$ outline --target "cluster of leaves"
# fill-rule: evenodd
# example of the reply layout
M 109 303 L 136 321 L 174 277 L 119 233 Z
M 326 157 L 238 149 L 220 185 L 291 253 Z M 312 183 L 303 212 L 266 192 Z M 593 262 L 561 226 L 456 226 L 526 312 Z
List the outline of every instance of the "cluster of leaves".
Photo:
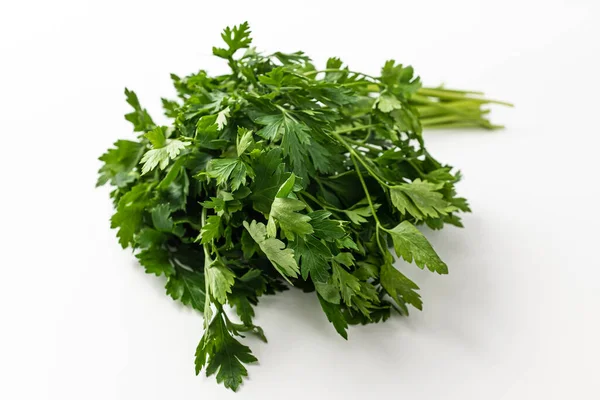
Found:
M 328 59 L 325 70 L 317 70 L 304 53 L 262 55 L 253 49 L 247 23 L 223 31 L 224 48 L 213 48 L 213 54 L 226 60 L 232 73 L 211 77 L 204 70 L 183 78 L 172 75 L 178 100 L 163 99 L 165 114 L 173 120 L 170 126 L 157 126 L 131 90 L 125 93 L 133 111 L 125 116 L 139 134 L 137 141 L 119 140 L 101 158 L 98 185 L 109 183 L 116 211 L 111 221 L 123 248 L 131 247 L 147 272 L 166 277 L 166 294 L 204 313 L 205 331 L 196 352 L 196 371 L 213 375 L 227 387 L 236 390 L 247 375 L 246 364 L 257 360 L 240 340 L 248 333 L 266 340 L 261 328 L 254 324 L 254 309 L 260 296 L 286 290 L 291 284 L 317 296 L 325 315 L 339 334 L 346 339 L 348 325 L 386 321 L 393 311 L 406 315 L 411 307 L 422 309 L 418 286 L 393 266 L 395 256 L 442 275 L 449 271 L 416 224 L 440 230 L 445 224 L 461 226 L 459 212 L 470 211 L 466 201 L 456 195 L 455 185 L 461 176 L 437 161 L 424 149 L 418 112 L 409 99 L 421 87 L 411 68 L 388 60 L 377 78 L 351 71 L 337 58 Z M 225 304 L 235 311 L 240 322 L 233 322 L 225 312 Z

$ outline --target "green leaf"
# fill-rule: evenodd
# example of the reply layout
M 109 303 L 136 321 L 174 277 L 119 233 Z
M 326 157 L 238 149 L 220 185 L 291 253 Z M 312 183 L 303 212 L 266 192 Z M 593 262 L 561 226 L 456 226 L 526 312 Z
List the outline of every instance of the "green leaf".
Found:
M 264 128 L 260 129 L 256 134 L 266 139 L 273 141 L 279 138 L 282 131 L 283 124 L 285 120 L 284 114 L 279 114 L 275 115 L 268 115 L 259 117 L 255 119 L 256 124 L 264 125 Z
M 203 275 L 197 272 L 188 270 L 177 266 L 175 275 L 170 275 L 165 288 L 168 295 L 172 297 L 175 300 L 180 300 L 183 304 L 188 305 L 199 311 L 203 312 L 205 307 L 205 281 Z
M 334 304 L 340 304 L 341 299 L 339 289 L 335 286 L 330 283 L 324 282 L 314 282 L 314 285 L 317 292 L 323 299 L 329 303 Z
M 356 243 L 350 236 L 347 236 L 340 240 L 337 240 L 336 243 L 339 247 L 341 249 L 349 249 L 354 250 L 360 253 L 361 253 L 361 250 Z
M 119 200 L 116 213 L 111 217 L 111 228 L 118 229 L 117 235 L 123 248 L 134 244 L 134 236 L 142 227 L 144 211 L 152 205 L 152 200 L 151 185 L 145 184 L 141 184 L 135 186 L 129 191 Z
M 227 119 L 230 115 L 230 111 L 229 107 L 226 107 L 226 108 L 220 111 L 217 115 L 216 122 L 218 129 L 218 130 L 222 130 L 227 124 Z
M 330 219 L 331 213 L 324 210 L 318 210 L 320 211 L 315 211 L 308 214 L 310 218 L 310 223 L 313 229 L 315 236 L 326 241 L 333 241 L 341 239 L 346 236 L 345 223 L 344 221 Z
M 217 115 L 209 115 L 207 116 L 203 116 L 197 121 L 195 131 L 195 138 L 199 147 L 212 150 L 222 149 L 228 145 L 228 141 L 220 138 L 220 134 L 218 124 L 216 123 Z
M 152 210 L 151 215 L 154 227 L 158 230 L 164 232 L 171 232 L 173 229 L 173 220 L 170 214 L 171 212 L 169 204 L 161 204 L 156 206 Z
M 294 187 L 295 183 L 295 175 L 292 173 L 288 178 L 281 186 L 279 189 L 276 194 L 276 198 L 287 198 L 288 196 L 292 191 Z
M 240 318 L 241 321 L 246 325 L 252 325 L 252 319 L 255 315 L 251 302 L 247 296 L 229 296 L 229 302 L 232 307 L 235 307 L 236 312 Z
M 422 309 L 422 302 L 420 296 L 416 291 L 419 287 L 389 263 L 385 263 L 381 268 L 380 277 L 381 284 L 388 294 L 392 297 L 406 316 L 408 314 L 408 310 L 405 304 L 409 304 L 420 310 Z
M 392 202 L 397 209 L 403 214 L 408 213 L 418 219 L 422 219 L 426 217 L 432 217 L 434 218 L 445 215 L 458 209 L 449 203 L 443 198 L 443 194 L 437 191 L 442 188 L 443 184 L 435 184 L 417 179 L 409 184 L 403 184 L 391 187 L 390 191 Z
M 161 100 L 165 115 L 170 118 L 175 118 L 178 116 L 180 109 L 180 105 L 178 102 L 170 100 L 163 98 L 161 98 Z
M 328 302 L 318 295 L 319 301 L 324 312 L 327 317 L 328 321 L 332 323 L 337 332 L 345 339 L 348 340 L 347 331 L 348 325 L 341 310 L 339 305 L 333 304 Z
M 136 256 L 140 263 L 145 269 L 146 273 L 150 274 L 170 276 L 174 274 L 175 270 L 170 260 L 170 256 L 168 251 L 157 247 L 152 247 L 142 251 L 138 254 Z
M 147 111 L 141 107 L 140 103 L 136 94 L 132 91 L 130 91 L 125 87 L 125 91 L 126 99 L 127 103 L 133 107 L 134 111 L 125 115 L 125 119 L 132 123 L 134 127 L 134 131 L 139 132 L 148 131 L 153 129 L 155 125 Z
M 376 100 L 376 105 L 378 109 L 385 113 L 389 113 L 395 109 L 399 109 L 402 108 L 402 104 L 396 97 L 389 95 L 382 95 Z
M 221 223 L 221 217 L 217 215 L 213 215 L 208 217 L 206 223 L 202 228 L 199 236 L 201 244 L 207 244 L 212 242 L 218 239 L 222 236 L 223 231 Z
M 262 275 L 260 270 L 252 269 L 247 272 L 238 279 L 237 279 L 232 291 L 232 294 L 228 296 L 228 301 L 231 306 L 234 307 L 243 324 L 249 327 L 253 325 L 252 320 L 255 315 L 253 305 L 256 305 L 258 301 L 258 296 L 262 295 L 266 290 L 266 280 Z M 249 236 L 246 230 L 244 230 L 245 233 Z M 254 243 L 251 238 L 249 239 Z
M 350 267 L 354 265 L 354 257 L 352 253 L 346 252 L 339 252 L 334 258 L 334 260 L 340 264 L 345 266 L 349 268 Z
M 381 72 L 381 81 L 388 86 L 391 91 L 400 94 L 406 98 L 415 93 L 421 86 L 420 80 L 417 76 L 415 79 L 413 68 L 409 66 L 404 66 L 401 64 L 396 64 L 394 60 L 388 60 L 385 64 Z
M 309 145 L 311 145 L 311 141 L 308 127 L 296 121 L 286 118 L 283 123 L 284 131 L 281 142 L 284 156 L 289 158 L 293 171 L 300 176 L 306 176 L 306 169 L 310 164 L 307 155 Z
M 144 135 L 150 142 L 154 148 L 160 148 L 165 146 L 166 144 L 166 139 L 163 128 L 158 126 L 156 127 L 150 131 L 146 132 Z
M 171 160 L 178 156 L 181 151 L 185 148 L 187 144 L 175 139 L 169 139 L 164 147 L 152 149 L 147 151 L 142 158 L 140 162 L 144 164 L 142 168 L 142 174 L 146 174 L 154 169 L 158 166 L 162 171 L 166 168 Z
M 205 277 L 208 283 L 208 287 L 213 298 L 221 304 L 225 304 L 227 300 L 227 294 L 231 292 L 231 288 L 235 281 L 235 275 L 229 268 L 219 261 L 215 261 L 206 266 L 204 271 Z
M 221 36 L 224 42 L 227 44 L 228 48 L 226 49 L 213 47 L 213 54 L 222 58 L 228 58 L 233 56 L 237 50 L 244 48 L 248 48 L 252 41 L 250 36 L 251 32 L 248 23 L 246 22 L 232 28 L 226 27 Z
M 236 190 L 241 186 L 246 184 L 246 180 L 248 176 L 254 176 L 253 172 L 245 162 L 238 158 L 224 158 L 222 159 L 214 159 L 209 162 L 207 169 L 207 175 L 212 178 L 216 179 L 218 184 L 230 183 L 232 190 Z
M 99 176 L 96 186 L 101 186 L 109 182 L 113 185 L 119 187 L 124 187 L 136 180 L 139 174 L 134 170 L 142 156 L 144 147 L 141 143 L 124 140 L 120 140 L 114 143 L 115 149 L 110 149 L 99 158 L 104 164 L 98 172 Z
M 352 222 L 357 225 L 360 225 L 368 222 L 367 218 L 372 216 L 372 211 L 369 206 L 360 207 L 354 208 L 350 210 L 344 210 L 344 212 Z M 378 204 L 374 204 L 374 208 L 377 210 L 380 205 Z
M 348 272 L 338 265 L 334 263 L 333 266 L 333 271 L 332 280 L 334 284 L 339 290 L 342 298 L 347 305 L 352 306 L 352 298 L 360 291 L 361 287 L 359 279 L 354 276 Z
M 296 234 L 302 236 L 313 233 L 313 229 L 310 223 L 311 218 L 307 215 L 301 214 L 298 212 L 306 208 L 306 204 L 299 200 L 288 198 L 275 198 L 272 204 L 270 214 L 270 220 L 272 219 L 276 220 L 281 228 L 286 234 L 288 237 L 292 237 Z M 270 236 L 274 236 L 274 232 L 269 232 Z
M 246 259 L 251 259 L 258 249 L 257 244 L 252 238 L 247 230 L 243 230 L 241 237 L 241 242 L 242 250 L 243 254 Z
M 311 143 L 311 138 L 307 126 L 283 114 L 262 116 L 256 119 L 256 123 L 266 126 L 257 132 L 258 135 L 272 141 L 277 141 L 281 136 L 281 147 L 283 151 L 283 155 L 289 159 L 294 172 L 300 176 L 306 176 L 306 168 L 310 163 L 308 156 L 308 148 Z
M 243 364 L 255 362 L 258 360 L 251 354 L 250 349 L 235 339 L 229 331 L 221 313 L 218 313 L 210 324 L 204 334 L 196 350 L 195 357 L 196 374 L 199 374 L 202 369 L 206 367 L 206 376 L 216 374 L 217 383 L 223 383 L 226 388 L 236 391 L 242 383 L 243 377 L 248 376 L 247 371 Z
M 329 82 L 333 82 L 337 81 L 348 73 L 344 72 L 335 70 L 341 70 L 343 63 L 338 57 L 332 57 L 327 60 L 326 65 L 326 69 L 331 71 L 326 72 L 325 76 L 325 80 Z
M 252 191 L 250 198 L 253 202 L 253 205 L 256 210 L 265 214 L 269 214 L 273 201 L 282 184 L 286 181 L 290 174 L 284 172 L 285 165 L 283 163 L 281 149 L 275 148 L 261 154 L 252 164 L 255 174 L 255 178 L 251 187 Z
M 430 270 L 442 274 L 447 274 L 448 270 L 447 265 L 442 261 L 434 250 L 429 242 L 421 232 L 408 221 L 404 221 L 392 229 L 386 231 L 391 234 L 395 249 L 398 256 L 410 263 L 414 260 L 415 264 L 422 269 L 426 266 Z
M 283 242 L 274 238 L 267 238 L 266 229 L 264 224 L 253 221 L 249 224 L 244 220 L 243 225 L 257 244 L 281 275 L 289 282 L 288 276 L 293 278 L 297 277 L 299 270 L 298 266 L 294 257 L 294 252 L 292 249 L 286 248 Z
M 254 141 L 253 138 L 253 132 L 244 128 L 240 127 L 238 128 L 237 147 L 237 154 L 239 158 L 247 149 L 251 147 Z
M 331 252 L 327 246 L 313 236 L 308 234 L 304 239 L 299 237 L 294 241 L 290 247 L 294 250 L 295 257 L 300 267 L 302 278 L 306 281 L 310 275 L 313 282 L 326 282 L 330 276 L 329 272 L 329 261 L 332 256 Z

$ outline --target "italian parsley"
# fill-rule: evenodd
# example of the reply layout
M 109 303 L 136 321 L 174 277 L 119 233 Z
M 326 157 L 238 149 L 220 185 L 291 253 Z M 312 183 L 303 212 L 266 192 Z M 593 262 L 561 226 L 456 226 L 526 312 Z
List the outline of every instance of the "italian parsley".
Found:
M 439 229 L 446 224 L 461 226 L 460 213 L 470 211 L 467 202 L 454 191 L 461 174 L 436 160 L 424 147 L 422 127 L 476 126 L 495 128 L 485 117 L 484 104 L 491 103 L 474 93 L 423 87 L 411 68 L 388 60 L 377 77 L 349 70 L 338 58 L 330 58 L 325 68 L 319 71 L 303 52 L 262 54 L 254 50 L 247 22 L 223 31 L 224 47 L 213 47 L 214 55 L 226 60 L 232 72 L 213 77 L 203 70 L 183 78 L 171 75 L 177 94 L 177 100 L 162 99 L 166 115 L 173 120 L 170 126 L 157 125 L 132 91 L 124 91 L 133 111 L 124 116 L 140 134 L 136 140 L 119 140 L 101 158 L 98 185 L 111 184 L 115 213 L 110 221 L 123 248 L 131 247 L 147 273 L 166 277 L 166 294 L 204 314 L 205 330 L 196 351 L 196 372 L 204 371 L 235 392 L 247 374 L 245 365 L 257 360 L 242 342 L 244 335 L 253 334 L 266 341 L 262 328 L 254 324 L 254 309 L 260 297 L 296 286 L 317 297 L 327 318 L 339 334 L 346 339 L 348 325 L 386 321 L 394 311 L 406 316 L 410 307 L 422 309 L 418 286 L 393 266 L 395 256 L 442 275 L 449 270 L 416 225 Z M 232 311 L 239 323 L 231 320 Z

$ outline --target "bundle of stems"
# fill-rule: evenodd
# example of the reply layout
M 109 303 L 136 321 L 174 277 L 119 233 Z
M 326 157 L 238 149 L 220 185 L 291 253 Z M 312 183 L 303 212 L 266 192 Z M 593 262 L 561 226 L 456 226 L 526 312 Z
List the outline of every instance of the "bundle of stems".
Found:
M 448 89 L 442 86 L 435 87 L 420 87 L 408 97 L 408 103 L 418 109 L 421 127 L 428 128 L 448 129 L 455 128 L 482 128 L 490 130 L 503 129 L 503 125 L 493 124 L 488 117 L 490 110 L 487 106 L 494 104 L 510 107 L 515 106 L 511 103 L 485 98 L 483 92 L 466 90 Z M 305 75 L 310 76 L 321 73 L 350 73 L 356 78 L 361 77 L 361 79 L 346 85 L 365 95 L 380 92 L 381 86 L 379 79 L 370 75 L 346 69 L 329 68 L 322 70 L 309 72 Z
M 408 101 L 418 109 L 422 126 L 426 128 L 467 128 L 472 127 L 490 129 L 488 130 L 503 129 L 503 125 L 493 124 L 488 117 L 490 109 L 485 106 L 495 104 L 513 107 L 511 103 L 484 98 L 482 92 L 457 90 L 440 87 L 431 88 L 427 87 L 420 88 Z

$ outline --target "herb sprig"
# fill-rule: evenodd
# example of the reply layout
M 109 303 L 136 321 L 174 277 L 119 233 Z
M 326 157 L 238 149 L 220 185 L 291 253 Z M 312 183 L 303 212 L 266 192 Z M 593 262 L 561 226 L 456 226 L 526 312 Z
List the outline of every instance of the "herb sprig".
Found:
M 260 54 L 253 47 L 247 22 L 223 31 L 224 47 L 213 48 L 213 54 L 226 60 L 232 72 L 215 77 L 202 70 L 184 78 L 171 75 L 177 94 L 177 100 L 162 99 L 165 113 L 173 121 L 169 127 L 156 125 L 133 91 L 124 90 L 133 111 L 125 116 L 139 134 L 136 140 L 119 140 L 101 158 L 98 185 L 110 184 L 116 212 L 110 221 L 123 248 L 131 247 L 147 273 L 166 277 L 166 294 L 203 313 L 205 330 L 196 351 L 196 374 L 203 370 L 230 389 L 237 390 L 247 373 L 245 365 L 257 360 L 242 340 L 248 333 L 267 341 L 262 329 L 253 322 L 259 297 L 296 286 L 317 297 L 327 318 L 342 337 L 347 338 L 348 325 L 386 321 L 393 312 L 407 316 L 410 307 L 423 308 L 418 286 L 393 266 L 395 256 L 442 275 L 449 270 L 416 225 L 439 229 L 446 224 L 462 227 L 459 214 L 470 211 L 466 200 L 456 194 L 455 186 L 461 175 L 451 167 L 437 161 L 424 147 L 422 127 L 477 126 L 493 129 L 482 106 L 492 103 L 475 93 L 423 87 L 411 68 L 388 60 L 377 77 L 349 70 L 338 58 L 329 58 L 324 69 L 318 71 L 304 52 Z M 239 322 L 234 321 L 225 305 L 230 306 Z

